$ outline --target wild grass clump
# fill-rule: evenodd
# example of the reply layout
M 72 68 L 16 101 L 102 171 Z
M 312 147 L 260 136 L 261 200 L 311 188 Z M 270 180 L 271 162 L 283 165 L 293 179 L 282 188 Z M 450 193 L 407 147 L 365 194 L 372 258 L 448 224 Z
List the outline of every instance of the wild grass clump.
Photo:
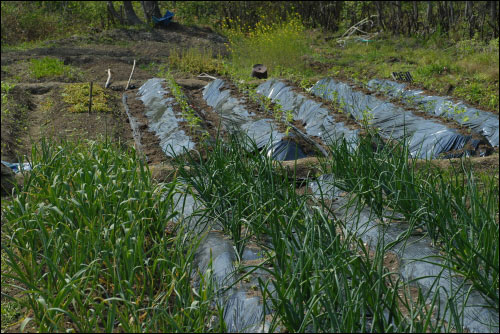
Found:
M 220 53 L 214 56 L 214 52 L 210 49 L 201 49 L 192 47 L 188 49 L 171 49 L 168 59 L 169 68 L 189 73 L 198 74 L 202 73 L 217 74 L 223 74 L 225 71 L 221 54 Z
M 44 57 L 40 59 L 30 59 L 30 70 L 31 74 L 35 79 L 48 78 L 57 78 L 59 77 L 73 81 L 80 77 L 81 75 L 77 70 L 72 67 L 68 65 L 64 65 L 63 61 L 59 59 L 50 57 Z
M 42 142 L 32 150 L 31 161 L 34 170 L 25 174 L 24 186 L 2 213 L 7 242 L 2 239 L 2 249 L 7 255 L 8 276 L 28 299 L 25 305 L 32 315 L 23 321 L 22 329 L 28 322 L 33 321 L 40 332 L 60 332 L 70 330 L 77 332 L 203 332 L 208 330 L 211 317 L 217 314 L 210 304 L 213 289 L 209 279 L 201 280 L 198 288 L 193 289 L 191 281 L 194 270 L 193 259 L 198 239 L 179 228 L 173 233 L 166 229 L 167 223 L 177 215 L 172 206 L 175 184 L 154 184 L 147 166 L 134 152 L 103 140 L 98 142 L 72 143 Z
M 308 43 L 308 39 L 305 33 L 305 29 L 298 14 L 290 16 L 287 20 L 266 24 L 264 18 L 253 27 L 243 26 L 230 22 L 232 28 L 224 27 L 224 32 L 229 40 L 229 49 L 231 53 L 231 64 L 232 72 L 243 78 L 249 78 L 253 65 L 258 64 L 264 64 L 268 69 L 269 75 L 274 76 L 289 74 L 300 74 L 307 70 L 302 57 L 311 53 Z
M 63 101 L 69 104 L 69 111 L 78 113 L 87 112 L 89 111 L 89 105 L 90 83 L 76 83 L 67 85 L 64 88 L 62 94 Z M 111 112 L 112 110 L 110 103 L 110 97 L 101 86 L 97 84 L 93 84 L 92 91 L 92 104 L 91 111 L 98 112 Z

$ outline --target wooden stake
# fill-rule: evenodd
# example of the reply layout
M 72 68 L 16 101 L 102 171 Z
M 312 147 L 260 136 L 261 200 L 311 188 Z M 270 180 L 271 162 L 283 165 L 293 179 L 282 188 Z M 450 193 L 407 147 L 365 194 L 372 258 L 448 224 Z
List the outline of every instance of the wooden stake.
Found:
M 133 75 L 136 63 L 136 60 L 134 59 L 133 67 L 131 73 L 126 87 L 125 90 L 128 90 L 130 83 L 131 80 Z
M 89 109 L 88 113 L 90 114 L 91 113 L 92 103 L 92 93 L 93 87 L 93 83 L 91 80 L 90 84 L 89 101 Z
M 109 88 L 108 87 L 110 83 L 111 76 L 111 72 L 109 68 L 108 70 L 108 76 L 105 86 L 105 88 Z

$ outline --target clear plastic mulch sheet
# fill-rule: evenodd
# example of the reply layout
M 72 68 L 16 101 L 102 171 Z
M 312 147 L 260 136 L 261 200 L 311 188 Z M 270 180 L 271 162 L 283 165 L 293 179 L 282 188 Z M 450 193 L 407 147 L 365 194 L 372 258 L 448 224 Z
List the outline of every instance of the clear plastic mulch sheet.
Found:
M 149 127 L 150 131 L 153 131 L 160 140 L 160 146 L 165 154 L 170 157 L 183 153 L 185 149 L 189 151 L 195 148 L 195 144 L 187 134 L 179 127 L 179 122 L 185 121 L 182 115 L 175 112 L 173 106 L 177 103 L 174 98 L 164 96 L 169 93 L 168 88 L 164 88 L 166 80 L 158 78 L 152 78 L 142 85 L 137 92 L 138 99 L 144 103 L 145 109 L 145 114 L 148 119 Z
M 235 268 L 234 264 L 238 259 L 235 249 L 234 243 L 221 232 L 222 227 L 218 221 L 206 214 L 203 202 L 195 192 L 191 191 L 189 187 L 181 181 L 176 194 L 174 194 L 175 210 L 179 213 L 173 220 L 177 223 L 184 225 L 186 233 L 194 238 L 202 237 L 194 257 L 194 262 L 198 270 L 193 275 L 195 285 L 199 284 L 197 273 L 204 275 L 206 279 L 212 279 L 217 298 L 216 302 L 224 308 L 223 318 L 228 332 L 268 332 L 270 324 L 264 317 L 264 306 L 260 296 L 255 293 L 255 287 L 259 287 L 259 279 L 265 282 L 270 280 L 268 273 L 261 269 L 252 272 L 245 280 L 241 280 L 240 271 Z M 240 259 L 242 262 L 263 259 L 261 248 L 247 245 Z M 271 282 L 269 291 L 273 291 Z M 268 305 L 267 310 L 271 310 L 271 305 Z
M 499 146 L 499 120 L 498 115 L 471 107 L 461 102 L 453 102 L 449 97 L 433 96 L 425 95 L 424 91 L 408 89 L 406 84 L 396 82 L 389 80 L 373 79 L 368 82 L 367 87 L 370 90 L 383 93 L 389 96 L 401 99 L 403 103 L 409 106 L 418 108 L 420 110 L 434 116 L 438 116 L 453 120 L 460 124 L 469 128 L 474 132 L 483 136 L 487 139 L 491 146 Z
M 273 159 L 282 161 L 299 159 L 306 156 L 301 148 L 293 141 L 285 139 L 286 135 L 278 130 L 272 119 L 257 119 L 255 114 L 248 111 L 245 105 L 245 101 L 231 96 L 229 89 L 224 89 L 224 80 L 218 79 L 208 84 L 204 89 L 203 96 L 207 104 L 213 108 L 214 112 L 218 113 L 221 118 L 222 127 L 227 131 L 234 133 L 243 133 L 253 140 L 259 150 L 264 149 L 266 155 L 271 155 Z
M 331 200 L 331 209 L 335 211 L 336 217 L 344 221 L 348 229 L 374 250 L 378 244 L 386 245 L 393 244 L 388 250 L 397 255 L 399 262 L 399 272 L 404 282 L 415 282 L 421 287 L 423 293 L 430 292 L 430 300 L 437 293 L 439 298 L 441 317 L 450 318 L 450 307 L 445 311 L 445 305 L 452 297 L 458 309 L 453 310 L 459 314 L 463 311 L 463 325 L 472 332 L 482 333 L 499 331 L 499 316 L 493 309 L 488 307 L 488 303 L 478 291 L 472 289 L 469 283 L 463 281 L 458 273 L 445 269 L 439 265 L 443 262 L 437 249 L 431 246 L 431 239 L 427 236 L 411 235 L 407 237 L 408 223 L 381 224 L 373 211 L 368 206 L 359 211 L 358 207 L 349 204 L 349 199 L 346 192 L 336 187 L 334 177 L 330 175 L 322 175 L 309 184 L 313 195 L 320 200 Z M 385 212 L 385 216 L 392 216 L 397 219 L 402 218 L 395 212 Z
M 475 154 L 480 142 L 469 136 L 464 136 L 456 130 L 439 123 L 415 115 L 411 112 L 388 102 L 355 90 L 349 85 L 330 78 L 326 78 L 317 82 L 311 89 L 311 93 L 322 98 L 335 102 L 346 112 L 350 114 L 360 123 L 365 123 L 372 127 L 377 128 L 382 136 L 387 139 L 391 138 L 399 141 L 406 140 L 409 145 L 411 156 L 415 158 L 425 158 L 429 159 L 438 158 L 441 154 L 453 151 L 459 151 L 458 155 L 445 155 L 445 157 L 452 157 L 459 156 L 464 152 L 468 154 Z M 463 149 L 467 146 L 467 150 Z
M 275 79 L 271 79 L 261 84 L 257 87 L 257 93 L 271 99 L 274 103 L 279 103 L 284 111 L 292 111 L 293 119 L 301 122 L 305 129 L 307 135 L 321 138 L 324 144 L 328 145 L 341 139 L 345 138 L 351 149 L 357 145 L 359 130 L 352 130 L 345 126 L 343 122 L 336 122 L 334 118 L 330 115 L 328 110 L 319 103 L 293 91 L 291 87 L 280 81 Z

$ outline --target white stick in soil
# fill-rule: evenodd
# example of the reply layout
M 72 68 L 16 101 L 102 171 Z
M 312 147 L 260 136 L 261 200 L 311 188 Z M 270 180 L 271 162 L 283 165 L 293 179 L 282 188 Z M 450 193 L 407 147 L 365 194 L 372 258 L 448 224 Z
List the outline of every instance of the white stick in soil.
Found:
M 130 83 L 131 80 L 135 69 L 136 62 L 135 58 L 134 60 L 133 67 L 131 73 L 126 87 L 125 90 L 128 90 Z
M 111 77 L 111 73 L 110 69 L 106 70 L 108 71 L 108 77 L 105 85 L 105 89 L 106 87 L 107 89 L 110 84 Z

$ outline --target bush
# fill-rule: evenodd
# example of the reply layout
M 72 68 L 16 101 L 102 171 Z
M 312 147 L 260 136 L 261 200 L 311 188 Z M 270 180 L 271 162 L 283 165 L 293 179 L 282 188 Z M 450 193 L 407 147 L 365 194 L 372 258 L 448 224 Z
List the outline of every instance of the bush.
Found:
M 238 24 L 233 24 L 234 28 L 229 28 L 225 25 L 225 32 L 229 39 L 233 70 L 235 72 L 241 76 L 250 76 L 252 66 L 259 63 L 264 64 L 273 75 L 284 72 L 291 73 L 300 73 L 305 71 L 306 67 L 302 58 L 303 56 L 312 53 L 308 45 L 308 40 L 304 33 L 305 28 L 302 23 L 299 15 L 293 15 L 286 20 L 268 24 L 261 23 L 266 21 L 265 17 L 252 28 Z

